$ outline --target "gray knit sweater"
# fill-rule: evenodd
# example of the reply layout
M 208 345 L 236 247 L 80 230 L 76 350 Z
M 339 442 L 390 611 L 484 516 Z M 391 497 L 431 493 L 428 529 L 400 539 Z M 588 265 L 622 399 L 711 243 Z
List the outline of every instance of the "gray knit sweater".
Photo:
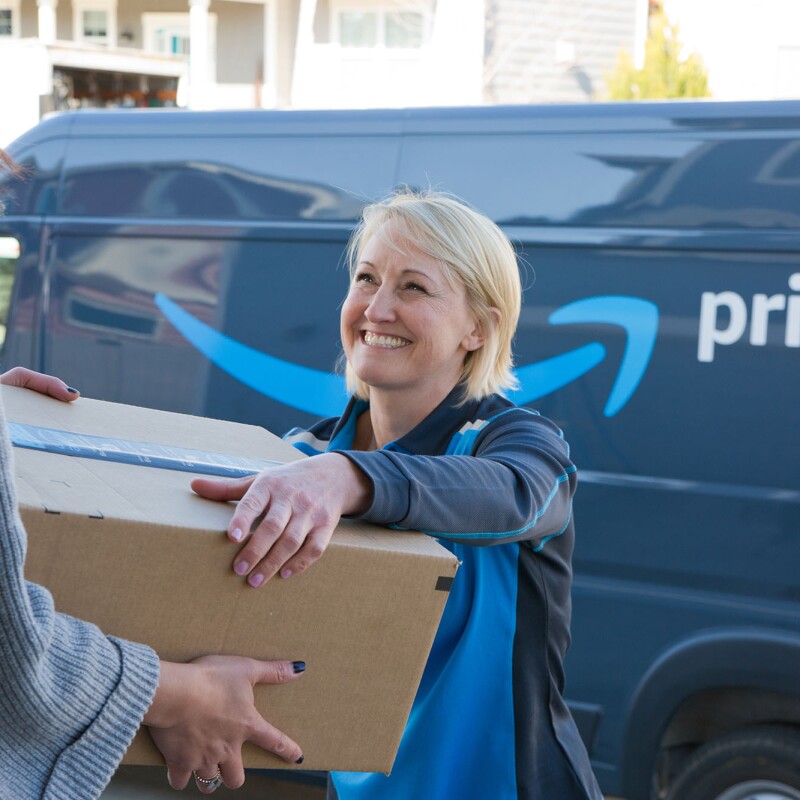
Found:
M 157 655 L 148 647 L 105 636 L 95 626 L 55 612 L 51 595 L 44 588 L 24 581 L 25 533 L 17 512 L 11 448 L 7 435 L 4 412 L 0 402 L 0 800 L 89 800 L 98 796 L 109 781 L 150 704 L 158 681 L 159 669 Z

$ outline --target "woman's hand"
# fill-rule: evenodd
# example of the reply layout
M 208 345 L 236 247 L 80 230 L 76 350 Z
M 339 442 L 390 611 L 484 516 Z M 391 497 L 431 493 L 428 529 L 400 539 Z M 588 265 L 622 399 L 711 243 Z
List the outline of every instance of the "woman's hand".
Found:
M 337 453 L 327 453 L 265 470 L 257 475 L 242 479 L 195 479 L 191 485 L 196 494 L 215 500 L 239 500 L 228 530 L 229 538 L 237 542 L 248 540 L 234 561 L 234 572 L 247 577 L 248 583 L 256 588 L 278 573 L 285 578 L 304 572 L 323 554 L 342 515 L 358 513 L 366 509 L 371 501 L 372 490 L 369 478 L 346 457 Z M 263 518 L 251 533 L 254 524 L 263 513 Z
M 167 763 L 169 785 L 176 789 L 185 788 L 193 772 L 203 778 L 212 779 L 218 772 L 228 788 L 239 788 L 245 781 L 241 752 L 243 742 L 249 741 L 291 763 L 302 763 L 303 755 L 298 744 L 264 720 L 254 706 L 253 687 L 257 684 L 280 684 L 295 680 L 305 668 L 304 662 L 278 661 L 261 661 L 237 656 L 205 656 L 186 664 L 162 661 L 159 685 L 153 702 L 144 719 L 154 741 Z M 215 789 L 196 782 L 202 792 L 209 793 Z
M 14 367 L 0 375 L 0 384 L 30 389 L 63 401 L 73 401 L 81 395 L 76 389 L 68 386 L 58 378 L 21 367 Z

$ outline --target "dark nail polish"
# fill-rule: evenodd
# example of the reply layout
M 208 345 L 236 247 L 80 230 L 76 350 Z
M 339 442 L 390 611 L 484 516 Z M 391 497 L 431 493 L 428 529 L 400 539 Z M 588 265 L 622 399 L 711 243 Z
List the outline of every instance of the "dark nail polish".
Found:
M 294 763 L 298 765 L 302 764 L 304 761 L 304 755 L 301 755 Z
M 295 674 L 304 672 L 306 669 L 306 662 L 302 661 L 295 661 L 291 663 Z
M 71 393 L 77 393 L 77 390 L 71 387 L 67 386 L 67 391 Z

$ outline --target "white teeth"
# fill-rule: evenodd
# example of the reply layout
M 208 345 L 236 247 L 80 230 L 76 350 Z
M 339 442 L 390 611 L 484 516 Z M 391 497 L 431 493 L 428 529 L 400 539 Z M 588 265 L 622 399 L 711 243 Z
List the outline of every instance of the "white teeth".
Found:
M 397 348 L 405 346 L 408 342 L 407 340 L 397 337 L 391 336 L 379 335 L 369 332 L 364 332 L 364 340 L 367 345 L 391 348 Z

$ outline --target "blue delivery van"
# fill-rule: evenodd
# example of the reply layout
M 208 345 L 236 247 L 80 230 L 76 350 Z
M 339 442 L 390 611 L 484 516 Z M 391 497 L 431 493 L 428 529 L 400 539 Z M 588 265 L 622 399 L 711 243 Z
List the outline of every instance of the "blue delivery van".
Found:
M 28 171 L 24 180 L 5 178 L 0 238 L 13 269 L 3 362 L 60 375 L 87 396 L 259 424 L 277 432 L 341 410 L 337 308 L 348 289 L 343 248 L 364 204 L 402 186 L 448 189 L 501 224 L 518 248 L 526 295 L 514 350 L 521 387 L 513 398 L 554 419 L 564 430 L 579 468 L 572 646 L 567 660 L 567 694 L 604 792 L 633 800 L 797 800 L 800 796 L 800 101 L 738 104 L 694 103 L 316 112 L 77 112 L 49 118 L 18 140 L 9 151 Z

